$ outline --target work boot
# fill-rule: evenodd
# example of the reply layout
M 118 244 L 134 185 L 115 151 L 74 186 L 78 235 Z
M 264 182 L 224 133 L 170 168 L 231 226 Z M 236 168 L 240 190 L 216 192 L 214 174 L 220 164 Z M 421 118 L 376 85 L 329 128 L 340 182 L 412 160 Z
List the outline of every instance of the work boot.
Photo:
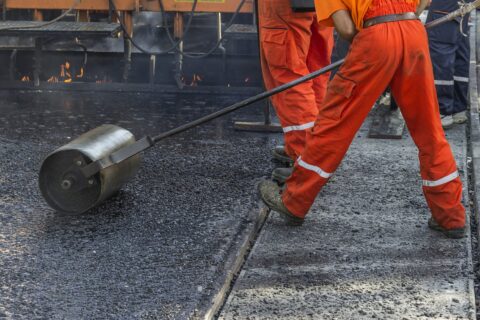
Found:
M 285 147 L 282 145 L 277 145 L 272 151 L 272 155 L 274 159 L 288 166 L 293 166 L 294 162 L 288 155 L 285 150 Z
M 281 190 L 279 186 L 275 182 L 264 180 L 259 184 L 258 189 L 260 197 L 265 204 L 272 210 L 278 212 L 285 221 L 287 225 L 296 226 L 302 226 L 304 219 L 296 216 L 287 209 L 283 203 L 281 196 Z
M 445 129 L 447 129 L 451 128 L 454 124 L 453 116 L 451 115 L 442 115 L 441 118 L 442 127 Z
M 291 167 L 287 168 L 276 168 L 272 173 L 272 180 L 277 182 L 280 186 L 281 185 L 285 184 L 286 180 L 290 177 L 293 171 L 293 168 Z
M 466 111 L 464 111 L 454 114 L 453 115 L 453 120 L 454 124 L 462 124 L 466 122 L 467 120 L 467 116 Z
M 433 217 L 430 217 L 428 221 L 428 225 L 430 229 L 441 232 L 446 236 L 449 238 L 456 239 L 460 239 L 464 237 L 466 232 L 466 228 L 465 227 L 452 229 L 446 229 L 442 227 L 435 221 Z

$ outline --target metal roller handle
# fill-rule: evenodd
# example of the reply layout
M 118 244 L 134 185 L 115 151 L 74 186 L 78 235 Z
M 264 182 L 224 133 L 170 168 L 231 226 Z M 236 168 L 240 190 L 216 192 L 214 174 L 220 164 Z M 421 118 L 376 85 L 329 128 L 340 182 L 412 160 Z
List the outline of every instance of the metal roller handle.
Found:
M 118 150 L 107 157 L 94 162 L 82 168 L 81 171 L 85 178 L 89 178 L 100 171 L 111 166 L 119 163 L 135 155 L 152 147 L 159 141 L 164 139 L 186 131 L 190 129 L 228 114 L 262 100 L 289 89 L 297 85 L 313 79 L 334 69 L 344 63 L 344 58 L 328 66 L 290 82 L 270 90 L 236 103 L 230 106 L 208 115 L 176 128 L 153 137 L 148 136 L 141 139 L 125 148 Z

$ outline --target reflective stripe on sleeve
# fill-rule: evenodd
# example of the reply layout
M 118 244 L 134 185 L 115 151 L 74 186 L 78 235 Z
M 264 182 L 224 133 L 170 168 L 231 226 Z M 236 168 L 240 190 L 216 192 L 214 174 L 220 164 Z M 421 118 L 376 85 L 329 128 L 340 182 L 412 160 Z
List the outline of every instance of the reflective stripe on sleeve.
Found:
M 442 185 L 452 181 L 458 177 L 459 177 L 459 175 L 458 171 L 456 171 L 438 180 L 432 181 L 427 180 L 423 180 L 423 186 L 430 187 L 434 187 Z
M 460 82 L 464 82 L 468 83 L 469 82 L 469 78 L 467 77 L 454 76 L 454 81 Z
M 319 167 L 311 165 L 305 162 L 299 157 L 297 161 L 299 166 L 300 166 L 308 170 L 312 171 L 316 173 L 323 178 L 327 179 L 331 177 L 334 174 L 326 172 Z
M 454 81 L 452 80 L 434 80 L 435 85 L 446 85 L 450 86 L 454 85 Z
M 299 131 L 308 129 L 313 127 L 315 123 L 316 122 L 311 122 L 300 125 L 294 126 L 290 126 L 283 128 L 283 132 L 286 133 L 293 131 Z

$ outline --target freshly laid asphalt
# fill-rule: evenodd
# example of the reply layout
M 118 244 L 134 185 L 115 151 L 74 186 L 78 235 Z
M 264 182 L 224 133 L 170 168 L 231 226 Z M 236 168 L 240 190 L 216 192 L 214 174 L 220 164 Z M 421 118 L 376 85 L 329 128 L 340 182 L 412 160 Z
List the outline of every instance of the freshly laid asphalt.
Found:
M 231 118 L 227 117 L 163 142 L 145 154 L 140 173 L 117 196 L 82 216 L 67 216 L 56 213 L 42 199 L 37 186 L 38 170 L 42 160 L 47 154 L 82 133 L 104 123 L 117 124 L 130 130 L 138 137 L 167 130 L 237 101 L 240 97 L 222 96 L 36 92 L 4 92 L 0 93 L 0 276 L 0 318 L 15 319 L 195 319 L 210 315 L 221 294 L 227 293 L 228 299 L 220 315 L 220 319 L 475 319 L 470 239 L 451 240 L 427 228 L 428 208 L 422 196 L 416 149 L 408 135 L 401 140 L 373 140 L 367 138 L 368 121 L 358 134 L 344 162 L 318 198 L 304 226 L 295 228 L 285 226 L 275 213 L 270 214 L 230 292 L 225 289 L 248 240 L 256 233 L 264 206 L 258 202 L 255 183 L 271 173 L 270 150 L 281 135 L 233 132 Z M 466 139 L 465 126 L 459 126 L 447 132 L 465 184 Z M 242 113 L 251 118 L 260 118 L 259 109 L 254 107 Z
M 470 237 L 460 240 L 452 240 L 427 228 L 429 211 L 422 194 L 416 148 L 408 134 L 401 140 L 375 140 L 367 138 L 368 121 L 360 131 L 343 163 L 330 182 L 322 191 L 302 227 L 287 227 L 275 212 L 270 215 L 229 297 L 220 319 L 437 319 L 475 319 L 475 307 Z M 462 178 L 465 184 L 466 141 L 465 124 L 447 131 L 447 136 L 457 159 Z
M 163 142 L 145 154 L 140 172 L 119 194 L 96 209 L 79 216 L 64 216 L 49 208 L 42 198 L 37 187 L 38 171 L 42 161 L 47 154 L 84 132 L 104 123 L 116 124 L 130 130 L 138 137 L 162 132 L 237 101 L 240 97 L 230 96 L 167 95 L 46 92 L 4 92 L 0 93 L 0 245 L 0 318 L 15 319 L 174 319 L 200 318 L 212 309 L 213 300 L 224 285 L 237 253 L 253 231 L 259 217 L 259 208 L 254 187 L 257 179 L 270 173 L 272 166 L 269 154 L 274 136 L 233 132 L 231 119 L 225 118 Z M 249 113 L 255 116 L 261 108 L 253 107 Z

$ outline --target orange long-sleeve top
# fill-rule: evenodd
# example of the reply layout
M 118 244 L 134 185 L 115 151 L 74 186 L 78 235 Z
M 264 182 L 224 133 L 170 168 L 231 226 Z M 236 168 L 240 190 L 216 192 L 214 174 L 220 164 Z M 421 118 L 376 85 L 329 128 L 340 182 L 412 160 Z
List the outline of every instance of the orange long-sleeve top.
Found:
M 320 25 L 332 27 L 333 26 L 333 22 L 331 18 L 332 14 L 340 10 L 346 10 L 350 11 L 352 19 L 358 30 L 362 29 L 365 15 L 370 8 L 371 10 L 372 2 L 374 6 L 382 6 L 387 5 L 388 7 L 392 7 L 398 8 L 400 12 L 413 11 L 415 11 L 416 6 L 419 4 L 419 0 L 315 0 L 315 4 L 317 16 Z M 403 10 L 405 7 L 406 11 Z

